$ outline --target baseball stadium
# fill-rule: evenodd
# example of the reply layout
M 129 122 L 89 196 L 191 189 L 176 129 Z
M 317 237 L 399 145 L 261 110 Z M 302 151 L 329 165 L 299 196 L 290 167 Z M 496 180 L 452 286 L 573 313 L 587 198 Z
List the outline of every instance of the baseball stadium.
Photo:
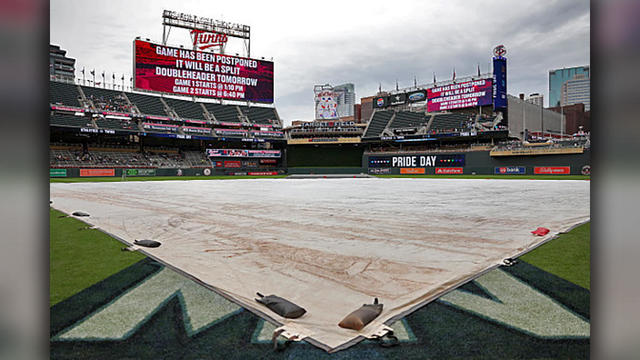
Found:
M 507 47 L 498 44 L 485 50 L 490 69 L 445 80 L 379 90 L 355 102 L 354 85 L 304 84 L 315 91 L 308 104 L 315 118 L 286 123 L 280 116 L 274 98 L 274 72 L 280 71 L 277 61 L 251 56 L 251 26 L 167 10 L 162 11 L 162 39 L 150 40 L 147 34 L 131 34 L 132 78 L 76 69 L 63 44 L 50 44 L 49 117 L 50 229 L 50 357 L 57 359 L 282 359 L 423 359 L 517 359 L 590 358 L 590 123 L 568 122 L 568 114 L 508 94 Z M 189 32 L 192 43 L 175 43 L 170 32 Z M 233 55 L 225 47 L 234 41 L 244 52 Z

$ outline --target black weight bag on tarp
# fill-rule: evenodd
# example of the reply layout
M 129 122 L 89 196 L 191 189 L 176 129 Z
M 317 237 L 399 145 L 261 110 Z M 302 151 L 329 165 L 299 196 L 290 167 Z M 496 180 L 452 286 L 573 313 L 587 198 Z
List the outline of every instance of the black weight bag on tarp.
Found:
M 383 308 L 383 304 L 378 304 L 378 298 L 375 299 L 373 304 L 364 304 L 358 309 L 354 311 L 345 317 L 338 325 L 343 328 L 351 329 L 356 330 L 360 330 L 364 327 L 374 319 L 379 316 Z
M 134 244 L 136 245 L 153 248 L 159 247 L 161 244 L 160 242 L 152 240 L 134 240 Z
M 258 292 L 256 293 L 260 298 L 254 299 L 258 302 L 266 306 L 271 310 L 281 316 L 287 318 L 298 318 L 302 316 L 306 311 L 305 309 L 285 299 L 278 296 L 272 295 L 265 296 Z

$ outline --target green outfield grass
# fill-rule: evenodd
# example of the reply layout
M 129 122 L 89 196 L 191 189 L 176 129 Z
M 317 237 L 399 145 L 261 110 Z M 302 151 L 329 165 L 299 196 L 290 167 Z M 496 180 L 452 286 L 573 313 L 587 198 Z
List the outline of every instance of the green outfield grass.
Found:
M 224 175 L 222 176 L 152 176 L 146 177 L 142 176 L 130 177 L 126 177 L 126 181 L 155 181 L 178 180 L 226 180 L 249 179 L 274 178 L 283 178 L 288 175 L 276 175 L 254 176 L 232 176 Z M 50 178 L 50 183 L 61 183 L 84 182 L 118 182 L 123 181 L 121 177 L 83 177 L 79 178 Z
M 120 251 L 124 247 L 122 243 L 99 231 L 86 229 L 87 225 L 79 220 L 69 217 L 59 218 L 65 214 L 50 208 L 50 307 L 55 304 L 141 260 L 144 256 L 136 252 Z
M 578 175 L 465 175 L 461 175 L 372 175 L 381 178 L 441 178 L 464 179 L 516 179 L 525 180 L 529 179 L 540 180 L 590 180 L 590 176 Z
M 557 239 L 551 241 L 520 257 L 524 261 L 546 271 L 587 289 L 590 289 L 590 222 L 578 227 L 567 233 L 559 235 Z

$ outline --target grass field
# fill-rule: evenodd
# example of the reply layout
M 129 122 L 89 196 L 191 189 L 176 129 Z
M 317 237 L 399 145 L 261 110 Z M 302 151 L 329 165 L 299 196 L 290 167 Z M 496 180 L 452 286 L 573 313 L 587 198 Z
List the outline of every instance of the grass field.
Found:
M 59 217 L 65 214 L 50 208 L 50 306 L 51 306 L 139 261 L 145 257 L 137 252 L 126 252 L 120 251 L 124 244 L 97 230 L 86 229 L 87 225 L 79 220 L 69 217 Z
M 558 238 L 543 245 L 521 257 L 522 260 L 546 271 L 587 289 L 590 289 L 590 222 L 580 226 L 565 234 L 561 234 Z

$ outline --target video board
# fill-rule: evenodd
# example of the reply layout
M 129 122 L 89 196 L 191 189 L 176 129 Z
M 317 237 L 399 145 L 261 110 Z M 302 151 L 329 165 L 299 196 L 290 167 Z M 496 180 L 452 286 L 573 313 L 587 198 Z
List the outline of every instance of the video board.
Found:
M 483 79 L 451 84 L 443 86 L 427 89 L 427 112 L 435 112 L 447 110 L 478 106 L 491 105 L 493 92 L 492 79 Z
M 273 79 L 274 63 L 269 61 L 246 58 L 165 46 L 141 40 L 134 40 L 134 85 L 135 89 L 161 92 L 170 94 L 267 103 L 273 103 Z

